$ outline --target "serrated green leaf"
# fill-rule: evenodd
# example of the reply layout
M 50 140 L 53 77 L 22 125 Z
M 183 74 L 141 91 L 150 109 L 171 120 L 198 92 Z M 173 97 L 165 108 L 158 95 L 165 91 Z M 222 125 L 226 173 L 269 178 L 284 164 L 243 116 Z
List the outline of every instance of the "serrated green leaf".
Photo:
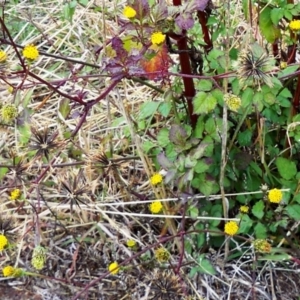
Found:
M 210 91 L 212 87 L 212 81 L 210 80 L 204 79 L 200 79 L 197 83 L 197 87 L 196 85 L 197 90 L 202 91 Z
M 300 65 L 291 65 L 293 66 L 288 66 L 288 67 L 282 70 L 278 73 L 278 78 L 280 79 L 282 77 L 292 74 L 296 71 L 298 70 L 299 66 Z
M 197 93 L 193 101 L 194 113 L 197 114 L 205 114 L 211 112 L 216 106 L 217 102 L 216 98 L 210 93 L 201 92 Z
M 243 215 L 243 217 L 241 219 L 239 226 L 239 233 L 241 234 L 245 234 L 249 233 L 249 231 L 251 228 L 253 224 L 253 222 L 248 215 Z
M 271 11 L 270 17 L 272 21 L 272 22 L 274 25 L 278 25 L 280 20 L 284 17 L 283 16 L 284 12 L 282 8 L 273 8 Z
M 292 160 L 281 157 L 278 157 L 275 162 L 278 169 L 278 171 L 282 178 L 289 180 L 293 178 L 296 175 L 297 171 L 296 163 L 293 161 Z
M 244 91 L 242 95 L 242 100 L 243 106 L 247 106 L 251 104 L 253 101 L 254 92 L 252 88 L 247 87 Z
M 253 215 L 257 217 L 259 219 L 261 219 L 264 215 L 264 211 L 265 205 L 263 201 L 261 200 L 260 200 L 253 206 L 251 211 Z
M 249 146 L 251 144 L 252 140 L 252 134 L 253 132 L 249 129 L 248 129 L 243 132 L 239 132 L 238 135 L 237 139 L 241 147 L 242 146 Z
M 152 142 L 148 140 L 146 140 L 142 145 L 143 152 L 144 150 L 146 154 L 147 153 L 151 150 L 151 149 L 155 147 L 155 144 Z
M 281 33 L 279 28 L 273 24 L 273 23 L 271 19 L 271 10 L 273 10 L 269 7 L 265 7 L 264 10 L 261 11 L 259 17 L 259 26 L 261 31 L 263 35 L 269 43 L 271 43 L 275 42 L 275 40 L 281 37 Z
M 159 145 L 163 147 L 168 146 L 166 145 L 170 144 L 169 134 L 169 130 L 166 128 L 164 128 L 160 130 L 157 136 L 157 140 Z
M 209 165 L 204 162 L 206 161 L 202 160 L 198 160 L 198 161 L 195 167 L 194 166 L 194 171 L 197 173 L 202 173 L 206 172 L 209 168 Z
M 300 205 L 298 204 L 294 204 L 292 205 L 288 205 L 285 209 L 289 216 L 293 219 L 297 221 L 299 221 L 300 219 Z
M 172 106 L 172 104 L 167 102 L 164 102 L 160 104 L 158 108 L 158 110 L 161 114 L 163 117 L 167 117 L 169 114 L 171 110 Z
M 205 130 L 207 133 L 207 134 L 211 135 L 215 133 L 216 133 L 216 127 L 215 120 L 212 118 L 210 118 L 206 121 L 205 126 Z
M 199 118 L 198 116 L 196 127 L 194 133 L 194 137 L 197 138 L 202 138 L 204 130 L 205 123 L 204 122 L 204 116 L 200 116 Z
M 160 104 L 160 102 L 149 101 L 142 104 L 139 111 L 139 118 L 140 120 L 145 119 L 149 117 L 154 115 L 154 114 L 157 110 Z
M 256 239 L 265 239 L 267 236 L 267 230 L 266 226 L 261 223 L 258 223 L 254 228 L 255 235 Z

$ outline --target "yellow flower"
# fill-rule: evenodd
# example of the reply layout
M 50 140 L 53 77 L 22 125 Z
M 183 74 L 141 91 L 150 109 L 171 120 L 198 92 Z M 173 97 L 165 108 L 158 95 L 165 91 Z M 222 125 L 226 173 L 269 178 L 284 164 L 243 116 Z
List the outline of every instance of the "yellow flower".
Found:
M 156 185 L 162 182 L 163 178 L 161 174 L 157 173 L 155 173 L 150 179 L 150 181 L 152 185 Z
M 281 190 L 274 188 L 269 191 L 268 198 L 271 203 L 280 203 L 282 199 L 282 195 L 283 197 Z
M 162 247 L 155 250 L 155 257 L 157 260 L 157 261 L 161 262 L 165 262 L 169 260 L 170 256 L 170 253 L 164 248 Z
M 253 243 L 254 249 L 259 252 L 266 253 L 270 253 L 271 251 L 271 245 L 267 240 L 261 239 L 256 239 L 258 240 L 254 240 Z
M 7 266 L 3 268 L 2 271 L 4 277 L 9 277 L 13 276 L 15 272 L 15 268 L 11 266 Z
M 23 50 L 23 56 L 28 59 L 31 60 L 35 60 L 37 59 L 39 55 L 39 51 L 38 51 L 37 47 L 32 44 L 28 44 L 30 45 L 26 45 Z
M 126 242 L 126 243 L 129 248 L 132 248 L 136 246 L 136 242 L 133 240 L 131 239 Z
M 38 246 L 34 248 L 31 261 L 32 266 L 36 269 L 39 270 L 43 269 L 45 265 L 46 259 L 46 250 L 45 248 L 41 246 Z
M 108 268 L 108 270 L 112 273 L 110 274 L 114 274 L 114 275 L 118 273 L 120 269 L 118 263 L 116 262 L 114 262 L 110 264 Z
M 8 122 L 13 120 L 17 117 L 18 113 L 17 109 L 15 105 L 7 104 L 1 108 L 1 115 L 2 119 Z
M 149 210 L 152 212 L 150 213 L 156 214 L 161 212 L 163 208 L 163 206 L 161 202 L 159 201 L 156 201 L 152 202 L 149 206 Z
M 238 231 L 239 230 L 239 226 L 238 226 L 237 222 L 233 221 L 230 221 L 225 224 L 224 231 L 227 235 L 231 236 L 235 235 Z
M 7 266 L 3 268 L 2 271 L 4 277 L 19 277 L 23 275 L 24 274 L 22 269 L 18 268 L 15 268 L 11 266 Z
M 20 198 L 21 194 L 21 193 L 20 189 L 14 189 L 11 193 L 9 198 L 11 199 L 9 200 L 16 200 Z
M 229 108 L 231 110 L 237 112 L 241 105 L 241 99 L 237 96 L 229 93 L 224 95 L 224 101 Z
M 129 19 L 133 19 L 136 15 L 136 12 L 134 8 L 133 10 L 133 8 L 129 6 L 125 6 L 124 10 L 123 11 L 123 15 Z
M 280 64 L 280 69 L 285 69 L 287 66 L 287 62 L 283 61 L 281 61 Z
M 154 32 L 151 36 L 151 40 L 152 44 L 157 45 L 158 45 L 162 44 L 165 40 L 166 36 L 161 32 Z
M 6 61 L 7 59 L 7 55 L 5 51 L 1 50 L 0 51 L 0 63 L 2 63 Z
M 240 206 L 240 209 L 239 209 L 241 213 L 246 214 L 249 212 L 249 206 L 245 205 Z
M 300 20 L 292 20 L 289 24 L 289 28 L 293 31 L 299 31 L 300 29 Z
M 0 251 L 1 251 L 8 245 L 8 241 L 6 237 L 5 236 L 1 234 L 0 237 Z

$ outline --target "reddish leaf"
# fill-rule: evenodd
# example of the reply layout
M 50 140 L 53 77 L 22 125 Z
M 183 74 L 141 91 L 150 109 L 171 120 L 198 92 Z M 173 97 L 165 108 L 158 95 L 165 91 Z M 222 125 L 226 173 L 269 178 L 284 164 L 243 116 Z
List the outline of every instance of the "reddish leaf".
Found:
M 153 57 L 149 59 L 144 58 L 141 62 L 143 68 L 147 74 L 147 78 L 152 80 L 156 80 L 160 79 L 167 73 L 169 65 L 169 58 L 167 49 L 166 45 L 164 45 L 158 49 L 155 53 Z

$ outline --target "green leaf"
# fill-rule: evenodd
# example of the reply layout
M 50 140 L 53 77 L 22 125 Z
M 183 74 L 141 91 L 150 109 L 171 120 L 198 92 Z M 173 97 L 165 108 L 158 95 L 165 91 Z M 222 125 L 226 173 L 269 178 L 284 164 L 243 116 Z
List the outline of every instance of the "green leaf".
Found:
M 194 137 L 197 138 L 202 138 L 203 136 L 204 128 L 205 124 L 203 118 L 204 120 L 204 116 L 200 116 L 199 118 L 198 116 L 196 127 L 194 133 Z
M 264 211 L 265 205 L 263 201 L 264 200 L 261 200 L 257 202 L 256 203 L 252 208 L 252 210 L 251 210 L 253 215 L 257 217 L 259 219 L 261 219 L 264 215 Z
M 269 93 L 264 94 L 264 99 L 263 97 L 264 102 L 268 104 L 269 105 L 271 105 L 275 103 L 276 99 L 275 95 L 273 93 L 269 92 Z
M 28 89 L 26 93 L 23 100 L 23 107 L 27 107 L 31 100 L 32 100 L 32 96 L 34 89 Z
M 139 113 L 139 119 L 145 119 L 149 117 L 154 115 L 158 108 L 161 103 L 159 102 L 149 101 L 151 102 L 146 102 L 141 105 Z
M 169 132 L 169 140 L 176 145 L 183 145 L 185 144 L 187 139 L 188 139 L 188 134 L 184 127 L 180 125 L 176 124 L 173 124 L 170 129 Z
M 239 131 L 238 136 L 237 138 L 240 145 L 241 146 L 247 146 L 251 145 L 252 137 L 252 131 L 250 129 L 246 129 L 244 132 L 240 132 Z
M 148 140 L 146 140 L 142 145 L 143 152 L 144 150 L 146 154 L 147 153 L 151 150 L 151 149 L 155 147 L 155 144 L 152 142 Z
M 297 171 L 296 163 L 295 162 L 288 159 L 282 157 L 278 157 L 275 162 L 279 173 L 283 179 L 289 180 L 291 179 L 296 175 Z
M 210 112 L 215 108 L 217 103 L 217 99 L 210 93 L 200 92 L 198 92 L 193 100 L 194 113 L 197 114 L 206 114 Z
M 211 262 L 208 259 L 204 258 L 204 255 L 200 255 L 200 257 L 198 259 L 198 264 L 197 268 L 198 272 L 205 274 L 214 275 L 218 274 L 217 273 Z
M 282 70 L 278 73 L 278 78 L 280 79 L 282 77 L 292 74 L 296 71 L 298 70 L 299 66 L 300 65 L 291 65 L 293 66 L 288 66 L 288 67 Z
M 245 105 L 245 107 L 251 104 L 252 104 L 254 93 L 253 89 L 252 89 L 248 87 L 247 87 L 243 93 L 242 96 L 242 103 L 244 107 Z
M 59 103 L 59 110 L 58 108 L 59 113 L 58 115 L 61 120 L 66 120 L 66 119 L 69 114 L 71 110 L 70 104 L 70 100 L 66 98 L 63 98 Z
M 212 88 L 212 81 L 210 80 L 204 79 L 200 79 L 197 83 L 196 88 L 198 89 L 196 90 L 203 91 L 210 91 Z
M 194 166 L 194 171 L 197 173 L 202 173 L 206 172 L 209 168 L 209 165 L 204 162 L 206 161 L 202 160 L 198 160 L 198 161 L 195 167 Z
M 0 167 L 0 180 L 2 180 L 9 170 L 8 168 L 4 167 Z
M 20 136 L 19 134 L 19 139 L 22 144 L 27 144 L 31 136 L 31 134 L 30 125 L 27 123 L 26 122 L 23 126 L 19 126 L 18 129 Z
M 253 222 L 248 215 L 243 215 L 243 217 L 241 219 L 239 226 L 239 233 L 242 234 L 248 234 L 253 224 Z
M 166 128 L 164 128 L 160 130 L 157 136 L 157 140 L 159 145 L 163 147 L 164 147 L 170 144 L 169 134 L 169 130 Z
M 254 228 L 255 235 L 256 239 L 265 239 L 267 236 L 267 230 L 266 226 L 261 223 L 258 223 Z
M 269 7 L 265 7 L 264 10 L 261 11 L 259 17 L 259 26 L 261 31 L 263 35 L 269 43 L 274 43 L 276 39 L 280 38 L 281 34 L 280 29 L 272 23 L 271 14 L 272 9 Z
M 293 219 L 297 221 L 299 221 L 300 219 L 300 205 L 298 204 L 294 204 L 292 205 L 288 205 L 285 209 L 288 215 Z
M 158 110 L 161 114 L 163 117 L 167 117 L 169 114 L 171 110 L 172 106 L 172 104 L 167 102 L 163 102 L 159 105 Z
M 274 25 L 278 25 L 280 20 L 283 18 L 284 12 L 282 8 L 273 8 L 271 11 L 270 17 L 272 21 L 272 22 Z

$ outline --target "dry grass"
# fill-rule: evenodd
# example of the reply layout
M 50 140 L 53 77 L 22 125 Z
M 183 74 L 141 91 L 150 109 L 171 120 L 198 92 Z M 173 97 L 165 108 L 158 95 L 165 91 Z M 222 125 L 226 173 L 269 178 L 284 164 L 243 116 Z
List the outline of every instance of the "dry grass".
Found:
M 177 203 L 171 193 L 163 187 L 153 188 L 148 180 L 153 172 L 152 159 L 144 154 L 142 147 L 144 141 L 153 139 L 144 132 L 137 132 L 140 105 L 149 100 L 163 101 L 150 88 L 125 80 L 111 91 L 108 96 L 93 107 L 74 139 L 66 140 L 66 133 L 75 130 L 84 108 L 72 105 L 71 117 L 64 119 L 59 112 L 59 106 L 65 98 L 32 78 L 14 75 L 12 71 L 17 69 L 17 55 L 10 46 L 5 49 L 9 56 L 7 82 L 17 88 L 21 85 L 21 89 L 14 95 L 8 93 L 6 83 L 1 79 L 1 98 L 4 103 L 17 103 L 20 115 L 19 121 L 27 123 L 39 130 L 48 128 L 49 132 L 57 134 L 57 147 L 51 150 L 50 163 L 45 160 L 28 158 L 28 148 L 21 143 L 17 123 L 13 126 L 1 126 L 1 161 L 8 161 L 12 156 L 23 157 L 21 179 L 16 177 L 13 167 L 2 180 L 0 192 L 0 204 L 3 220 L 11 219 L 11 247 L 1 253 L 0 268 L 8 264 L 41 274 L 17 279 L 1 278 L 0 291 L 5 291 L 7 299 L 74 299 L 77 293 L 83 292 L 77 299 L 161 299 L 195 299 L 295 299 L 300 293 L 296 284 L 293 289 L 277 291 L 271 288 L 284 289 L 287 277 L 293 285 L 297 280 L 291 268 L 274 267 L 270 262 L 259 265 L 253 271 L 246 262 L 234 261 L 224 264 L 222 257 L 222 248 L 218 254 L 207 254 L 217 269 L 217 276 L 204 275 L 189 280 L 187 275 L 193 262 L 193 258 L 186 256 L 180 277 L 172 273 L 179 259 L 178 240 L 171 241 L 168 247 L 172 259 L 163 267 L 153 257 L 155 245 L 160 245 L 160 234 L 164 227 L 166 219 L 149 215 L 148 204 L 154 199 L 172 197 L 170 203 Z M 77 6 L 72 24 L 62 19 L 63 1 L 38 1 L 32 5 L 30 0 L 18 4 L 7 4 L 5 8 L 5 19 L 19 22 L 19 28 L 13 34 L 16 43 L 22 45 L 33 43 L 37 45 L 41 53 L 39 58 L 31 67 L 31 71 L 48 82 L 57 85 L 62 93 L 74 94 L 81 90 L 86 93 L 85 102 L 97 98 L 109 84 L 111 79 L 101 74 L 102 58 L 97 49 L 118 33 L 118 17 L 125 1 L 90 1 L 86 8 Z M 37 272 L 30 263 L 34 247 L 40 244 L 47 248 L 47 260 L 44 270 Z M 122 262 L 126 270 L 117 275 L 104 276 L 111 261 Z M 9 193 L 17 185 L 22 191 L 22 201 L 9 201 Z M 100 167 L 95 164 L 105 158 L 103 153 L 113 152 L 112 163 Z M 146 125 L 154 137 L 158 128 L 167 124 L 158 120 L 156 124 Z M 125 244 L 128 239 L 136 240 L 138 251 L 130 250 Z M 176 233 L 178 222 L 170 219 L 168 224 L 170 232 Z M 29 103 L 27 107 L 23 107 L 25 98 Z M 279 293 L 287 297 L 276 297 Z M 143 201 L 135 195 L 142 195 Z M 99 11 L 95 11 L 95 5 L 99 7 Z M 78 191 L 78 197 L 73 196 Z

